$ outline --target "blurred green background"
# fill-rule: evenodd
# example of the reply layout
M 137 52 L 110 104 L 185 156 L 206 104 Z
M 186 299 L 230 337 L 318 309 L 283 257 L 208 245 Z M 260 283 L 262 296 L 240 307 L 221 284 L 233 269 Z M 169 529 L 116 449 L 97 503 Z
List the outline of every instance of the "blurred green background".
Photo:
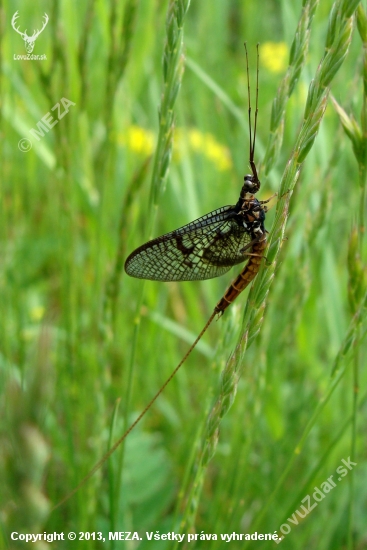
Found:
M 1 548 L 23 547 L 9 538 L 11 532 L 85 532 L 138 531 L 142 542 L 78 541 L 77 548 L 176 548 L 172 541 L 147 541 L 145 532 L 217 533 L 273 533 L 286 523 L 291 529 L 281 548 L 304 549 L 367 548 L 366 507 L 366 425 L 365 317 L 354 331 L 354 352 L 345 359 L 344 372 L 324 408 L 319 407 L 331 389 L 331 371 L 365 288 L 361 234 L 356 227 L 363 197 L 357 162 L 331 101 L 291 200 L 289 222 L 260 333 L 245 355 L 235 403 L 222 421 L 216 453 L 202 476 L 202 493 L 192 498 L 203 429 L 219 385 L 220 374 L 238 338 L 247 290 L 210 329 L 168 388 L 119 450 L 73 497 L 55 511 L 51 508 L 71 491 L 139 414 L 188 349 L 239 268 L 220 278 L 205 282 L 159 283 L 131 279 L 120 270 L 126 255 L 149 238 L 174 229 L 220 206 L 236 203 L 248 163 L 247 90 L 243 41 L 248 41 L 252 85 L 255 81 L 256 43 L 260 43 L 260 86 L 256 162 L 261 164 L 269 134 L 272 101 L 287 68 L 289 53 L 302 8 L 301 0 L 192 0 L 184 22 L 185 69 L 176 103 L 174 145 L 168 177 L 153 203 L 151 181 L 163 82 L 162 59 L 166 38 L 167 1 L 59 0 L 30 3 L 1 0 L 1 183 L 0 254 L 1 496 Z M 308 86 L 322 56 L 332 1 L 322 0 L 314 15 L 305 67 L 287 104 L 282 150 L 268 175 L 260 174 L 262 185 L 258 198 L 267 199 L 276 191 L 302 122 Z M 340 105 L 359 122 L 364 105 L 362 79 L 362 42 L 355 28 L 350 51 L 330 89 Z M 303 500 L 332 475 L 337 486 L 304 519 L 288 522 Z M 49 16 L 48 24 L 36 40 L 33 54 L 48 56 L 43 60 L 21 60 L 26 53 L 23 38 L 11 28 L 11 19 L 19 9 L 18 29 L 40 29 L 44 12 Z M 40 137 L 30 133 L 49 112 L 57 123 Z M 338 482 L 336 468 L 352 455 L 358 465 Z M 296 448 L 316 410 L 315 422 L 301 449 Z M 206 548 L 222 548 L 223 541 L 206 540 Z M 271 548 L 276 543 L 255 541 L 256 548 Z M 275 208 L 268 212 L 266 225 L 270 230 Z M 230 548 L 244 548 L 244 542 L 230 542 Z M 70 548 L 67 540 L 54 548 Z M 188 546 L 198 549 L 200 540 Z

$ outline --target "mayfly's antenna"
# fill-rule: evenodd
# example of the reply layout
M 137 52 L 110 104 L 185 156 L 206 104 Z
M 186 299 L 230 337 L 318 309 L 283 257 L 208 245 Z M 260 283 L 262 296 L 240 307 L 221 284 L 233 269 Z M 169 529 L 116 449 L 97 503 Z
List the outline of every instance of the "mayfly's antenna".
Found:
M 256 48 L 257 52 L 256 71 L 256 92 L 255 107 L 254 128 L 253 144 L 252 155 L 252 160 L 254 160 L 255 145 L 257 129 L 258 108 L 258 104 L 259 82 L 259 43 L 257 43 Z
M 259 44 L 257 44 L 257 57 L 256 80 L 256 92 L 255 105 L 254 128 L 252 133 L 251 110 L 251 94 L 250 87 L 249 66 L 247 44 L 246 42 L 244 43 L 246 58 L 247 81 L 248 93 L 248 113 L 249 135 L 250 146 L 249 147 L 249 160 L 254 179 L 253 183 L 258 184 L 258 188 L 260 187 L 260 183 L 257 172 L 254 159 L 257 126 L 258 108 L 259 74 Z

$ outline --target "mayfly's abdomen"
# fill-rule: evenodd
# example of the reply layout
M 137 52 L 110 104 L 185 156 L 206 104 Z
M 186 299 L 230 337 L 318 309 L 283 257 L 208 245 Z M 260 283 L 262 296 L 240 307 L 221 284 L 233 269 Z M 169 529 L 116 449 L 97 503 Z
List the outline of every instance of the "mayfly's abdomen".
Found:
M 222 315 L 226 309 L 249 284 L 256 276 L 259 270 L 264 251 L 266 247 L 266 237 L 252 246 L 248 261 L 244 268 L 230 285 L 223 296 L 219 301 L 215 307 L 215 313 Z

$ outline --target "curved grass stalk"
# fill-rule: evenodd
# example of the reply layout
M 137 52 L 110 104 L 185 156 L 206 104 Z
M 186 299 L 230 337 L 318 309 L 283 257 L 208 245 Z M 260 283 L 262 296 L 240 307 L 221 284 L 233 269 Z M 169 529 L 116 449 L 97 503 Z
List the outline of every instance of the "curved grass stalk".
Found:
M 184 19 L 190 4 L 190 0 L 171 0 L 169 5 L 166 26 L 167 36 L 165 48 L 163 56 L 163 91 L 161 103 L 159 110 L 159 129 L 157 146 L 154 160 L 149 204 L 149 208 L 153 210 L 153 218 L 150 223 L 149 238 L 151 237 L 155 214 L 157 208 L 160 195 L 163 191 L 167 176 L 172 153 L 174 125 L 174 113 L 173 109 L 181 84 L 184 67 L 183 46 L 183 25 Z

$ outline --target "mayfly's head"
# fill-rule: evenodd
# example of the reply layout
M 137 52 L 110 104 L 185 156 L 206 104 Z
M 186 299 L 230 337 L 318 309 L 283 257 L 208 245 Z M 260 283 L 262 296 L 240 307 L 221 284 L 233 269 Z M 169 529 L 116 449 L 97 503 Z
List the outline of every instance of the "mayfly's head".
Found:
M 240 195 L 242 199 L 245 199 L 247 193 L 254 194 L 256 194 L 260 187 L 260 182 L 257 176 L 251 175 L 245 175 L 244 179 L 244 183 Z

